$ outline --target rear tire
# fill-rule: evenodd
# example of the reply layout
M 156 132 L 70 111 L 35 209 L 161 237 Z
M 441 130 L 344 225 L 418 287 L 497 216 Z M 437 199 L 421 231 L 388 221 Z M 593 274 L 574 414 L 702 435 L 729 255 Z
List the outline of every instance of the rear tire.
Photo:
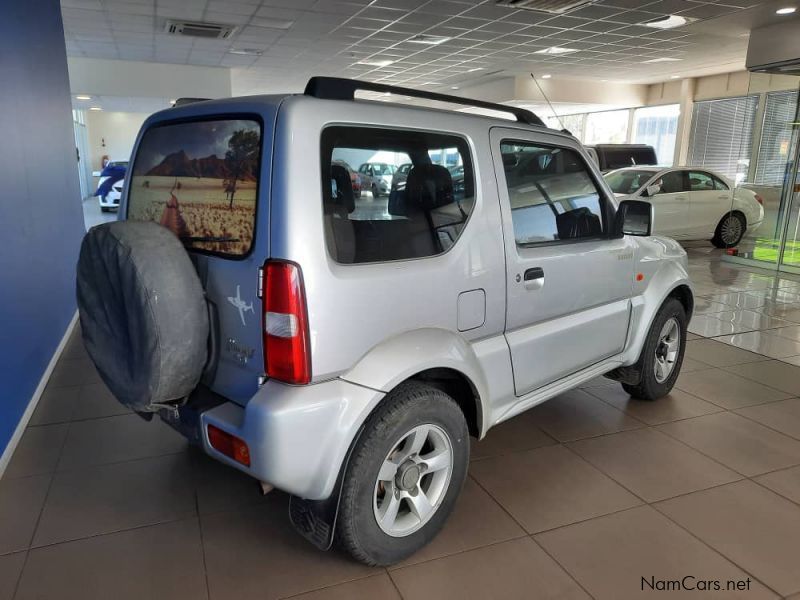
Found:
M 736 247 L 744 235 L 746 230 L 746 220 L 739 212 L 730 212 L 724 215 L 717 227 L 714 236 L 711 241 L 714 246 L 718 248 Z
M 381 196 L 380 195 L 378 188 L 376 184 L 373 184 L 371 189 L 372 193 L 373 199 L 377 199 Z
M 641 378 L 638 384 L 622 384 L 623 389 L 633 397 L 649 401 L 656 400 L 669 394 L 679 374 L 685 350 L 687 321 L 685 309 L 677 298 L 669 298 L 662 305 L 651 326 L 638 363 L 629 369 L 641 373 Z
M 452 397 L 437 389 L 417 382 L 406 382 L 391 393 L 369 418 L 353 452 L 345 474 L 336 528 L 338 543 L 358 560 L 369 565 L 391 565 L 409 556 L 430 542 L 439 532 L 453 508 L 465 480 L 469 459 L 469 433 L 463 413 Z

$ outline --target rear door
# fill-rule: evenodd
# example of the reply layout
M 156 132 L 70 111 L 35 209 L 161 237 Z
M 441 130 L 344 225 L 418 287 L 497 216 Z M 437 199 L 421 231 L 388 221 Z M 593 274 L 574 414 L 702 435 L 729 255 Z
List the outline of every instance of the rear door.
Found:
M 625 238 L 610 239 L 608 232 L 613 211 L 606 193 L 577 150 L 556 136 L 533 136 L 529 132 L 496 128 L 491 131 L 491 143 L 500 196 L 507 264 L 507 297 L 506 336 L 511 352 L 516 395 L 520 396 L 621 352 L 625 343 L 629 321 L 634 252 L 633 244 Z
M 685 172 L 679 170 L 667 171 L 658 179 L 651 183 L 661 184 L 659 192 L 652 197 L 646 198 L 654 207 L 654 233 L 680 239 L 688 236 L 691 231 L 689 219 L 688 187 Z
M 712 237 L 717 225 L 724 214 L 731 210 L 731 196 L 729 191 L 718 189 L 715 179 L 710 173 L 697 170 L 692 170 L 688 172 L 690 190 L 689 211 L 689 220 L 692 224 L 692 233 L 698 236 Z
M 126 212 L 126 219 L 155 221 L 173 231 L 189 252 L 205 290 L 211 323 L 210 355 L 202 381 L 216 392 L 239 403 L 245 403 L 255 392 L 264 369 L 262 346 L 262 320 L 258 288 L 258 272 L 268 254 L 268 217 L 269 171 L 274 113 L 263 113 L 271 107 L 260 106 L 261 113 L 230 116 L 205 115 L 154 124 L 145 131 L 138 142 L 129 183 Z

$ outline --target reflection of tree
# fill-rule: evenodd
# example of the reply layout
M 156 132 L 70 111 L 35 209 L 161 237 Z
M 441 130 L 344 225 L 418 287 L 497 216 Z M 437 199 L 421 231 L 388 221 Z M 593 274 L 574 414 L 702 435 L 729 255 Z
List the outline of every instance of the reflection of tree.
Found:
M 256 131 L 238 130 L 233 133 L 228 141 L 228 149 L 225 156 L 225 162 L 227 173 L 223 184 L 229 204 L 232 209 L 237 181 L 242 180 L 255 169 L 259 146 L 259 135 Z

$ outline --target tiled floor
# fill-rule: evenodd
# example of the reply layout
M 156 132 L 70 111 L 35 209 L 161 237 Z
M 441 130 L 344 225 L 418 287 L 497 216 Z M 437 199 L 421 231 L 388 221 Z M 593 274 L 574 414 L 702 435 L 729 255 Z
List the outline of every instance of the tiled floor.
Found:
M 698 297 L 684 369 L 671 396 L 653 404 L 631 400 L 615 382 L 597 379 L 494 429 L 484 441 L 474 444 L 470 478 L 446 529 L 429 546 L 405 562 L 390 569 L 366 568 L 338 552 L 320 553 L 291 530 L 284 494 L 259 495 L 255 482 L 199 454 L 159 421 L 148 423 L 120 408 L 99 380 L 77 339 L 70 342 L 0 485 L 0 598 L 86 598 L 340 599 L 632 598 L 648 593 L 647 585 L 681 578 L 741 582 L 739 591 L 695 593 L 714 597 L 771 598 L 800 594 L 800 339 L 800 282 L 718 263 L 718 254 L 700 246 L 689 251 Z

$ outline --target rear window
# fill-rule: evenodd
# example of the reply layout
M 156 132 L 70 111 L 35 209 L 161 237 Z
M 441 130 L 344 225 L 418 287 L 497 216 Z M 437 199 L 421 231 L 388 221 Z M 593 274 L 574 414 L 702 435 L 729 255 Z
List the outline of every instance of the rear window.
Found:
M 657 162 L 654 150 L 651 148 L 638 148 L 622 147 L 620 148 L 608 148 L 598 149 L 602 156 L 602 160 L 605 169 L 615 169 L 638 165 L 655 165 Z
M 142 138 L 135 159 L 129 187 L 127 219 L 156 221 L 173 231 L 189 249 L 239 258 L 249 253 L 253 243 L 262 133 L 260 122 L 248 119 L 215 119 L 159 125 L 147 130 Z
M 656 171 L 631 170 L 620 170 L 604 175 L 606 181 L 614 193 L 621 194 L 632 194 L 636 192 L 656 174 Z
M 460 137 L 424 131 L 393 130 L 376 128 L 331 126 L 325 129 L 322 136 L 322 183 L 326 241 L 330 255 L 339 263 L 350 264 L 388 261 L 429 257 L 445 252 L 456 243 L 472 211 L 475 192 L 473 168 L 466 140 Z M 339 164 L 345 162 L 362 165 L 359 171 L 364 174 L 371 165 L 374 178 L 379 175 L 385 179 L 381 184 L 365 185 L 358 191 L 354 190 L 347 173 Z

